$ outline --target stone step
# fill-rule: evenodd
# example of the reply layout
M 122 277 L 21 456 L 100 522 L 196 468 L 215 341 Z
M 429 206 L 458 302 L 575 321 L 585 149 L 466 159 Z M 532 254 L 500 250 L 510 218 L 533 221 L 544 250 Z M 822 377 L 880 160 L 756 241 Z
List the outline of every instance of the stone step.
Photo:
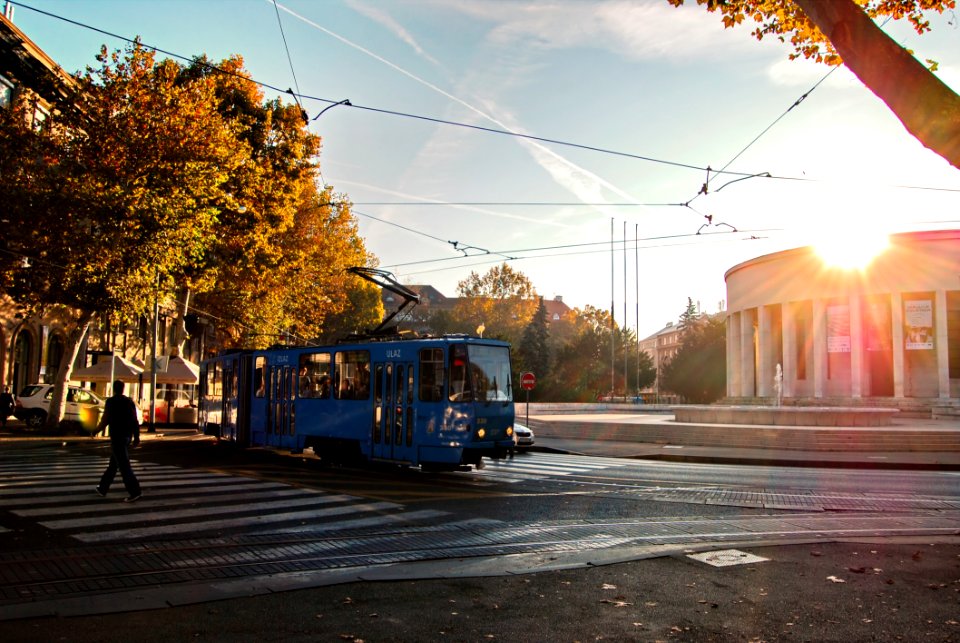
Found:
M 669 421 L 647 424 L 577 421 L 546 421 L 531 416 L 529 423 L 538 436 L 577 439 L 632 441 L 641 443 L 823 451 L 909 451 L 932 452 L 941 451 L 960 452 L 960 430 L 942 429 L 921 429 L 890 427 L 873 428 L 750 426 L 695 424 L 680 424 Z

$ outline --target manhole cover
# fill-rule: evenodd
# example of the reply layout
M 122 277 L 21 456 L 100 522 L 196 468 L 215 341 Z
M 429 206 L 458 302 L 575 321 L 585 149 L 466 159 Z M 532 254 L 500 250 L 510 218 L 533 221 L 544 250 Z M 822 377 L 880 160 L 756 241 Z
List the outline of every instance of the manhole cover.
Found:
M 708 564 L 717 567 L 722 567 L 763 562 L 770 560 L 768 559 L 734 549 L 728 549 L 687 555 L 691 558 Z

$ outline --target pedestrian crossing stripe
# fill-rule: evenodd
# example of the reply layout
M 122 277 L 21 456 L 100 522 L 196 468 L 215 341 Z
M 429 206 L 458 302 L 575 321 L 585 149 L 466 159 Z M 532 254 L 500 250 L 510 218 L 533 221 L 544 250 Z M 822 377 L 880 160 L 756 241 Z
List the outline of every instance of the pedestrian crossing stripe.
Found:
M 598 470 L 628 466 L 631 461 L 611 458 L 592 458 L 587 460 L 582 457 L 556 455 L 552 454 L 533 454 L 520 458 L 495 460 L 481 469 L 472 471 L 474 476 L 493 478 L 506 483 L 514 483 L 534 480 L 574 475 L 593 472 Z
M 375 502 L 320 509 L 256 515 L 237 518 L 190 522 L 156 526 L 71 534 L 74 538 L 87 543 L 117 542 L 129 540 L 138 540 L 175 535 L 192 534 L 203 531 L 220 531 L 248 527 L 252 525 L 300 520 L 319 519 L 347 514 L 380 511 L 397 508 L 397 504 L 388 502 Z
M 182 536 L 213 532 L 266 534 L 275 533 L 308 533 L 352 528 L 410 524 L 445 516 L 447 512 L 428 510 L 407 512 L 403 505 L 386 501 L 371 502 L 359 496 L 326 492 L 278 482 L 221 473 L 194 470 L 133 460 L 132 464 L 138 478 L 144 484 L 145 497 L 140 503 L 127 504 L 98 497 L 93 488 L 109 458 L 68 454 L 58 449 L 43 449 L 51 464 L 37 464 L 44 461 L 39 449 L 25 458 L 0 457 L 0 505 L 18 517 L 38 520 L 39 525 L 85 543 L 105 543 Z M 121 484 L 111 494 L 118 500 L 124 495 Z M 9 533 L 10 529 L 0 526 L 0 534 Z

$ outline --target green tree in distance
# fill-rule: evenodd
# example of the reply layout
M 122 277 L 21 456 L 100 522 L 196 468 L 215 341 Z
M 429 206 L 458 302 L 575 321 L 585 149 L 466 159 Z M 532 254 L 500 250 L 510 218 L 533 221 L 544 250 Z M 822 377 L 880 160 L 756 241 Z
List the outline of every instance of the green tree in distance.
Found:
M 726 393 L 726 321 L 719 315 L 696 315 L 689 299 L 688 308 L 681 317 L 680 348 L 674 357 L 660 367 L 661 389 L 671 391 L 683 397 L 686 402 L 701 404 L 714 402 Z
M 801 56 L 831 65 L 844 64 L 891 109 L 908 131 L 924 145 L 944 158 L 955 167 L 960 168 L 960 97 L 935 75 L 936 63 L 928 60 L 929 69 L 881 30 L 874 21 L 882 18 L 907 19 L 919 35 L 931 30 L 923 12 L 952 10 L 956 7 L 953 0 L 695 0 L 712 12 L 720 11 L 725 27 L 734 27 L 749 18 L 759 24 L 753 33 L 757 40 L 769 35 L 789 42 L 796 48 L 791 58 Z M 685 0 L 668 0 L 673 5 L 680 6 Z
M 531 372 L 539 379 L 546 380 L 549 372 L 550 359 L 549 344 L 549 333 L 547 325 L 547 311 L 542 297 L 541 297 L 536 311 L 524 330 L 519 346 L 515 352 L 516 363 L 513 365 L 515 370 L 514 381 L 519 383 L 518 374 L 525 371 Z

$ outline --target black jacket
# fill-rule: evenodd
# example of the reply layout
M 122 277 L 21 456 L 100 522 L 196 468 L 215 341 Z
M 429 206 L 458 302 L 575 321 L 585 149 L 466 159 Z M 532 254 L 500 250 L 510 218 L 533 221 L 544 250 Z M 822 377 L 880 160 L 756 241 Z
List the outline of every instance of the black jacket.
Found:
M 98 427 L 98 431 L 109 425 L 111 439 L 128 442 L 132 439 L 139 442 L 140 434 L 140 425 L 136 407 L 132 399 L 124 395 L 114 395 L 106 400 L 104 412 Z

